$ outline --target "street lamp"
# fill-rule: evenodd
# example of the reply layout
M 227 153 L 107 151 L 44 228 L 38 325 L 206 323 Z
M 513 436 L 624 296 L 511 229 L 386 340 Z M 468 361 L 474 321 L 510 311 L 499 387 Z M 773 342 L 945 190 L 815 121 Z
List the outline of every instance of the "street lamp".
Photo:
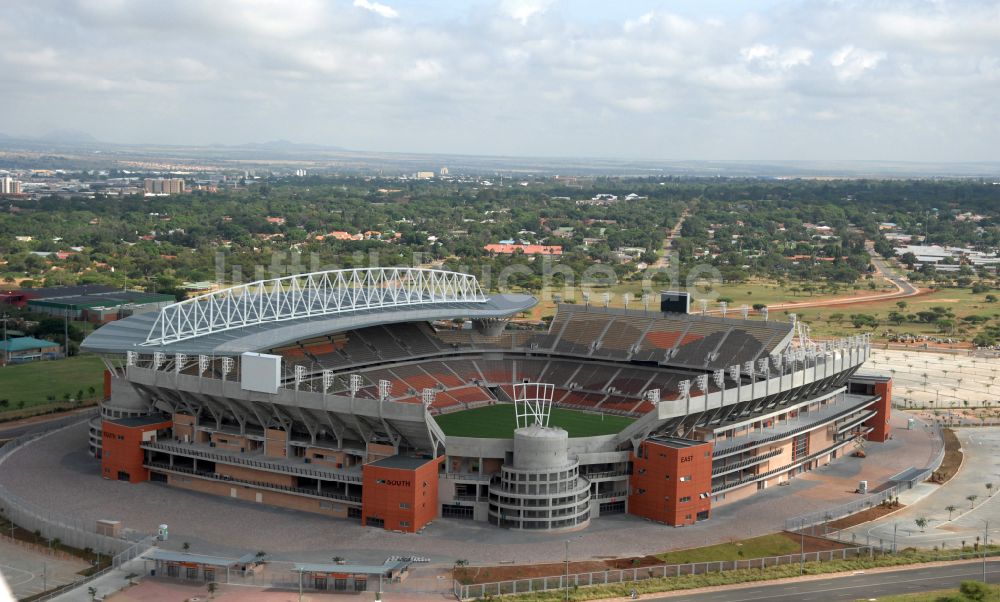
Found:
M 987 553 L 988 535 L 989 519 L 978 519 L 984 522 L 983 554 L 983 562 L 982 566 L 983 576 L 983 582 L 987 584 Z
M 896 538 L 898 526 L 898 522 L 893 522 L 893 533 L 892 548 L 892 552 L 895 554 L 897 551 Z
M 569 545 L 571 541 L 578 539 L 583 536 L 581 535 L 565 540 L 565 559 L 564 582 L 563 584 L 564 588 L 564 601 L 568 602 L 569 598 L 568 580 L 569 572 Z

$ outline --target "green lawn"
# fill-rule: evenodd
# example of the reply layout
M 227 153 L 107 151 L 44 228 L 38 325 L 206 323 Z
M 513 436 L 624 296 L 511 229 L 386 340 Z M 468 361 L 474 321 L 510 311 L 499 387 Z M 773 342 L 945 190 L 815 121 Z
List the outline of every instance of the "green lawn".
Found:
M 658 558 L 668 564 L 681 564 L 695 562 L 702 562 L 725 561 L 793 554 L 797 554 L 800 550 L 800 546 L 784 534 L 777 533 L 734 542 L 683 550 L 673 551 L 657 555 Z
M 62 401 L 67 393 L 76 398 L 78 392 L 82 390 L 85 399 L 91 398 L 89 388 L 94 387 L 97 397 L 103 394 L 103 362 L 95 355 L 80 355 L 61 360 L 42 361 L 0 368 L 0 400 L 6 399 L 8 404 L 0 410 L 15 410 L 23 400 L 25 408 L 47 403 L 50 395 L 57 401 Z
M 446 435 L 453 436 L 491 438 L 512 438 L 515 425 L 514 405 L 509 403 L 482 407 L 470 410 L 435 416 L 436 420 Z M 581 437 L 614 434 L 619 432 L 632 423 L 634 419 L 615 415 L 608 415 L 557 408 L 552 408 L 549 425 L 563 427 L 571 437 Z

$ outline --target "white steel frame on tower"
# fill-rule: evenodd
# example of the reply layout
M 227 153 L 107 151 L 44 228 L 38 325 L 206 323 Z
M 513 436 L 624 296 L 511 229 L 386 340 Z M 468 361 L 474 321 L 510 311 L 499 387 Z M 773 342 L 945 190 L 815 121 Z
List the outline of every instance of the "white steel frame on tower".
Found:
M 513 385 L 514 393 L 515 412 L 517 428 L 524 428 L 536 424 L 543 427 L 549 426 L 549 420 L 554 392 L 554 385 L 546 383 L 518 383 Z
M 257 324 L 372 309 L 440 303 L 480 303 L 487 300 L 475 276 L 448 271 L 417 268 L 361 268 L 318 272 L 258 281 L 212 292 L 166 306 L 160 312 L 146 339 L 145 345 L 162 345 Z

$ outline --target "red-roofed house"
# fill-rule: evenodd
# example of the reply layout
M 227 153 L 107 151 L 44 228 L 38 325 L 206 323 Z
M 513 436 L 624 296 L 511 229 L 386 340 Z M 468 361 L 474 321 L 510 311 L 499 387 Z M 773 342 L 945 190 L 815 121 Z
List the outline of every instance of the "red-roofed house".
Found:
M 555 256 L 562 255 L 562 246 L 555 246 L 531 244 L 501 244 L 493 243 L 485 245 L 484 249 L 491 253 L 500 254 L 513 254 L 519 251 L 528 255 L 553 255 Z

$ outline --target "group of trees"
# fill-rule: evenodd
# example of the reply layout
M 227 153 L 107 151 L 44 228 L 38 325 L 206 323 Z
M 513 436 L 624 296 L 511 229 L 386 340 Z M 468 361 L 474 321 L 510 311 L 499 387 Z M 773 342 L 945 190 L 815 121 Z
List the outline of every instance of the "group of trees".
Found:
M 935 241 L 996 242 L 995 213 L 1000 190 L 975 181 L 954 182 L 841 180 L 835 181 L 682 178 L 530 178 L 525 184 L 486 185 L 480 181 L 420 181 L 354 176 L 272 179 L 246 188 L 161 197 L 50 198 L 6 201 L 0 212 L 0 255 L 7 262 L 0 275 L 9 281 L 27 277 L 39 285 L 103 283 L 177 293 L 180 282 L 233 278 L 233 266 L 240 266 L 243 280 L 313 269 L 367 265 L 373 256 L 381 266 L 439 262 L 480 274 L 513 266 L 524 267 L 513 278 L 520 287 L 538 288 L 543 269 L 534 257 L 491 257 L 483 248 L 487 243 L 510 239 L 564 246 L 564 254 L 554 261 L 580 275 L 594 263 L 610 266 L 619 280 L 638 276 L 637 262 L 654 263 L 665 236 L 686 208 L 690 212 L 673 247 L 679 278 L 706 264 L 718 270 L 724 280 L 738 282 L 755 275 L 801 282 L 804 295 L 826 286 L 852 284 L 871 270 L 864 239 L 873 239 L 884 254 L 892 254 L 878 227 L 884 219 L 930 232 Z M 319 237 L 333 231 L 362 232 L 382 231 L 384 240 L 344 241 Z M 84 249 L 62 260 L 31 254 L 75 247 Z M 622 200 L 605 204 L 577 203 L 600 193 L 615 194 Z M 639 249 L 638 261 L 623 264 L 617 253 L 623 247 Z M 973 211 L 988 216 L 978 221 L 956 222 L 958 211 Z M 830 227 L 820 234 L 809 223 Z M 630 192 L 640 198 L 623 200 Z

